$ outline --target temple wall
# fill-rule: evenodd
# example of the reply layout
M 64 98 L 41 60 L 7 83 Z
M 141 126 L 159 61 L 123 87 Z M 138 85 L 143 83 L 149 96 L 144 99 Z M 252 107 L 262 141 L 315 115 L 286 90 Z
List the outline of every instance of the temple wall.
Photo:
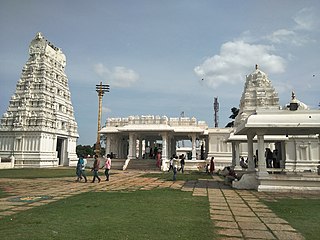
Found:
M 286 170 L 300 172 L 305 171 L 309 171 L 316 172 L 318 166 L 320 162 L 320 148 L 319 139 L 315 136 L 295 136 L 290 138 L 286 143 L 286 155 L 285 168 Z
M 15 160 L 15 167 L 55 167 L 60 165 L 69 166 L 75 166 L 78 159 L 75 151 L 77 142 L 77 137 L 72 137 L 60 136 L 63 140 L 63 144 L 62 153 L 60 161 L 59 161 L 57 149 L 57 138 L 56 134 L 28 132 L 19 133 L 9 132 L 1 132 L 0 139 L 0 157 L 6 159 L 11 158 L 9 157 L 14 156 Z
M 208 154 L 207 161 L 210 161 L 211 157 L 214 157 L 215 161 L 215 166 L 217 170 L 222 169 L 226 166 L 228 166 L 232 165 L 232 148 L 231 143 L 227 142 L 227 140 L 232 130 L 232 128 L 214 128 L 208 130 L 209 140 L 209 149 Z

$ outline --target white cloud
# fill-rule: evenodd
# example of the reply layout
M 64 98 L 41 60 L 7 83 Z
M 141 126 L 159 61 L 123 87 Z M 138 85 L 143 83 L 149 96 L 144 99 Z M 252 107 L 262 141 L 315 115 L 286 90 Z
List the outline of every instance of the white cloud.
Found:
M 129 87 L 136 82 L 139 78 L 139 74 L 134 71 L 134 70 L 121 66 L 117 66 L 110 70 L 110 69 L 105 66 L 101 63 L 97 63 L 99 64 L 94 65 L 94 70 L 97 74 L 98 76 L 102 78 L 108 83 L 114 87 L 121 87 L 126 88 L 124 87 Z
M 267 39 L 273 43 L 278 44 L 291 44 L 297 46 L 302 46 L 308 43 L 313 41 L 308 36 L 300 34 L 296 31 L 285 29 L 280 29 L 273 32 L 273 33 L 266 37 L 266 39 Z
M 265 38 L 275 44 L 289 44 L 297 46 L 302 46 L 315 41 L 308 35 L 313 31 L 317 31 L 317 27 L 318 23 L 314 14 L 314 10 L 311 8 L 305 8 L 300 10 L 293 19 L 295 23 L 293 27 L 286 29 L 279 29 L 275 31 Z
M 294 18 L 293 18 L 296 24 L 295 29 L 300 30 L 305 30 L 310 31 L 317 30 L 317 27 L 318 23 L 316 20 L 317 18 L 314 12 L 314 9 L 312 8 L 303 8 L 298 12 Z
M 112 112 L 110 108 L 102 106 L 102 113 L 107 113 Z
M 244 81 L 244 74 L 253 70 L 255 64 L 259 64 L 267 73 L 279 73 L 284 72 L 285 66 L 285 61 L 283 58 L 272 53 L 274 50 L 272 46 L 265 45 L 251 44 L 241 41 L 230 41 L 223 44 L 221 47 L 219 55 L 215 55 L 206 59 L 201 65 L 195 67 L 194 71 L 199 77 L 204 79 L 203 81 L 209 86 L 215 88 L 224 83 L 233 84 Z

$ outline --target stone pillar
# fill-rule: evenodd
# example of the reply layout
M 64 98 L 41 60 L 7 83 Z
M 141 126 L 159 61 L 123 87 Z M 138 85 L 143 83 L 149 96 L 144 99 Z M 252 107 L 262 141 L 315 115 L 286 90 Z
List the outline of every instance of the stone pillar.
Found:
M 136 159 L 137 157 L 137 137 L 134 133 L 133 137 L 134 141 L 133 139 L 134 142 L 133 147 L 133 154 L 134 158 L 132 159 Z
M 283 169 L 285 168 L 286 154 L 286 150 L 285 145 L 286 147 L 286 142 L 281 142 L 281 143 L 280 147 L 281 145 L 280 153 L 281 151 L 281 156 L 278 157 L 282 158 L 280 160 L 280 168 L 284 168 Z M 320 157 L 319 158 L 320 160 Z
M 140 136 L 139 141 L 139 159 L 142 159 L 142 139 Z
M 260 133 L 257 134 L 258 148 L 258 173 L 257 171 L 258 176 L 264 176 L 268 175 L 267 169 L 266 167 L 265 154 L 264 139 L 264 135 Z
M 106 138 L 106 154 L 109 154 L 111 151 L 111 135 L 107 135 Z
M 129 134 L 129 146 L 127 159 L 133 159 L 135 158 L 134 155 L 135 142 L 134 141 L 134 134 L 130 133 Z
M 168 158 L 168 134 L 166 133 L 162 133 L 162 156 L 160 157 L 162 157 L 161 161 L 162 160 L 161 170 L 163 171 L 167 171 L 168 169 L 168 167 L 166 161 Z
M 169 160 L 172 155 L 172 145 L 171 147 L 172 141 L 172 136 L 169 135 L 168 140 L 167 156 L 167 157 Z
M 232 156 L 232 166 L 235 166 L 236 164 L 236 159 L 235 146 L 235 142 L 231 142 L 232 152 L 231 150 Z
M 196 134 L 192 134 L 192 160 L 196 160 Z
M 234 141 L 234 146 L 235 150 L 234 148 L 235 159 L 233 160 L 235 164 L 234 167 L 235 170 L 241 170 L 242 168 L 240 166 L 240 143 L 241 142 L 237 141 L 235 143 Z
M 210 138 L 206 137 L 205 142 L 205 161 L 208 157 L 209 147 L 209 139 Z
M 248 171 L 251 172 L 255 171 L 255 164 L 253 158 L 253 140 L 254 136 L 253 134 L 249 134 L 247 135 L 248 153 Z

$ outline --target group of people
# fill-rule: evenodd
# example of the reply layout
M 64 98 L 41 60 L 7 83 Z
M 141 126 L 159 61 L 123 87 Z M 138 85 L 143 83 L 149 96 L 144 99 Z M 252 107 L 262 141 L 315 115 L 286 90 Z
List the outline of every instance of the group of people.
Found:
M 208 163 L 206 166 L 206 173 L 212 175 L 213 175 L 215 170 L 215 166 L 214 157 L 211 157 L 210 164 Z
M 85 172 L 85 168 L 87 164 L 87 160 L 82 156 L 80 156 L 78 161 L 77 163 L 76 170 L 77 180 L 75 181 L 80 182 L 84 177 L 85 182 L 87 182 L 87 177 Z M 90 182 L 94 183 L 97 178 L 98 182 L 98 184 L 101 180 L 101 178 L 100 178 L 98 173 L 100 168 L 100 160 L 97 154 L 94 157 L 93 167 L 92 165 L 91 171 L 93 172 L 93 180 Z M 109 154 L 107 154 L 103 168 L 105 169 L 104 173 L 106 178 L 105 181 L 109 181 L 110 176 L 111 162 L 111 155 Z
M 173 171 L 173 181 L 177 180 L 176 179 L 176 175 L 178 171 L 182 171 L 182 173 L 184 173 L 185 159 L 185 155 L 183 154 L 178 158 L 174 153 L 170 159 L 170 163 L 169 161 L 170 164 L 168 172 L 170 172 L 171 168 Z M 180 161 L 180 168 L 178 168 L 178 164 Z
M 266 148 L 265 151 L 266 167 L 269 168 L 280 168 L 280 161 L 278 157 L 278 150 L 276 149 L 275 148 L 272 152 L 270 148 Z

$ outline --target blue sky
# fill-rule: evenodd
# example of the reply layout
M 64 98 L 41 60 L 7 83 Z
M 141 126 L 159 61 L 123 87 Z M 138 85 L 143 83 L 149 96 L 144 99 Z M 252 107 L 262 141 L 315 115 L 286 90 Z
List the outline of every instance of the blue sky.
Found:
M 254 71 L 255 64 L 259 64 L 261 70 L 267 73 L 280 98 L 281 106 L 290 101 L 291 91 L 294 90 L 298 99 L 313 108 L 318 109 L 320 84 L 320 43 L 320 1 L 276 0 L 226 0 L 222 1 L 142 0 L 61 1 L 33 0 L 0 0 L 0 83 L 0 115 L 5 112 L 28 57 L 29 44 L 37 32 L 42 32 L 45 38 L 61 49 L 67 57 L 66 73 L 68 77 L 71 96 L 80 135 L 79 144 L 92 144 L 96 141 L 98 99 L 94 87 L 101 81 L 110 85 L 110 92 L 103 97 L 102 126 L 107 117 L 127 117 L 131 115 L 156 115 L 172 117 L 179 117 L 182 111 L 188 116 L 203 120 L 213 127 L 213 98 L 218 97 L 220 105 L 219 118 L 219 127 L 223 127 L 229 122 L 230 110 L 234 106 L 238 107 L 245 81 L 245 76 Z

